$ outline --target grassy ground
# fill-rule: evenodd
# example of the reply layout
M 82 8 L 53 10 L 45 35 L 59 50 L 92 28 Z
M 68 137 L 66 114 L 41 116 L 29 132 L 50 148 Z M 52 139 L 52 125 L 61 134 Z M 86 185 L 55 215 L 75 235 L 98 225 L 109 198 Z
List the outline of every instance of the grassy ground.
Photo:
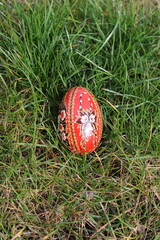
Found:
M 1 60 L 0 111 L 1 121 L 0 132 L 1 136 L 0 153 L 0 239 L 31 239 L 51 240 L 58 239 L 70 240 L 79 239 L 107 240 L 120 239 L 136 239 L 160 240 L 160 234 L 160 128 L 160 77 L 160 31 L 159 27 L 160 15 L 156 2 L 144 1 L 113 1 L 83 0 L 67 1 L 14 1 L 4 0 L 0 2 L 1 20 Z M 94 153 L 87 156 L 76 156 L 69 152 L 60 141 L 57 129 L 57 115 L 58 107 L 64 93 L 71 87 L 78 85 L 84 86 L 93 92 L 102 108 L 104 117 L 104 129 L 101 144 Z

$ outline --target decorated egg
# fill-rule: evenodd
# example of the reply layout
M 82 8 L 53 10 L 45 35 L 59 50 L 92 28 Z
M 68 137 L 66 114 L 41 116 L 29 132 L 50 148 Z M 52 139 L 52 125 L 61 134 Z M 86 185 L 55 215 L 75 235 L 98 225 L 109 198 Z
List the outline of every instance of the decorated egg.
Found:
M 88 154 L 94 151 L 99 144 L 101 139 L 102 133 L 103 124 L 102 119 L 102 113 L 99 105 L 95 97 L 90 91 L 82 87 L 78 86 L 70 89 L 65 95 L 60 105 L 60 109 L 58 118 L 59 126 L 59 131 L 61 139 L 68 149 L 75 153 L 84 154 Z

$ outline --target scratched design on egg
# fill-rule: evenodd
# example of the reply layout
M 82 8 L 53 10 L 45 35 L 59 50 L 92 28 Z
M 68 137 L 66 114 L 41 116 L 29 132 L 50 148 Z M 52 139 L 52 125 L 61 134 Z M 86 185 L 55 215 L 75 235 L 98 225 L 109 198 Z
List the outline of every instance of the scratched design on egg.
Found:
M 96 148 L 101 140 L 103 123 L 102 122 L 102 113 L 98 103 L 93 94 L 88 90 L 82 87 L 74 87 L 69 90 L 65 95 L 60 105 L 60 110 L 58 120 L 59 118 L 59 130 L 61 139 L 68 149 L 76 153 L 84 154 L 85 153 L 87 154 L 93 152 Z

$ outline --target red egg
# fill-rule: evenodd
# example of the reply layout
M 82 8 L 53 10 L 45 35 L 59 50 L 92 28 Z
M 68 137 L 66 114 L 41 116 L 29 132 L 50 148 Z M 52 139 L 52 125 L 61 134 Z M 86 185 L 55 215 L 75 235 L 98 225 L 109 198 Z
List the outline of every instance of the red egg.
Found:
M 61 103 L 60 107 L 59 118 L 58 116 L 59 122 L 59 128 L 60 136 L 63 142 L 67 147 L 70 150 L 75 153 L 84 154 L 88 154 L 94 151 L 99 144 L 101 139 L 102 133 L 103 124 L 102 119 L 102 113 L 99 105 L 95 97 L 90 91 L 85 88 L 81 87 L 73 87 L 66 93 Z

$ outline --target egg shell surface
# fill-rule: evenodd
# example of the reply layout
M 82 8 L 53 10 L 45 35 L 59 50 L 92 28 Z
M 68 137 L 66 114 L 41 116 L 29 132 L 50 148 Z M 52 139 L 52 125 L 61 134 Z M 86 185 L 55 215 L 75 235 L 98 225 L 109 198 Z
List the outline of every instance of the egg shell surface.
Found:
M 96 149 L 100 142 L 102 135 L 103 124 L 102 117 L 102 112 L 98 103 L 95 97 L 90 91 L 83 87 L 78 86 L 70 89 L 65 95 L 60 105 L 60 109 L 58 118 L 59 126 L 59 130 L 61 139 L 68 149 L 75 153 L 78 153 L 82 155 L 91 153 Z

